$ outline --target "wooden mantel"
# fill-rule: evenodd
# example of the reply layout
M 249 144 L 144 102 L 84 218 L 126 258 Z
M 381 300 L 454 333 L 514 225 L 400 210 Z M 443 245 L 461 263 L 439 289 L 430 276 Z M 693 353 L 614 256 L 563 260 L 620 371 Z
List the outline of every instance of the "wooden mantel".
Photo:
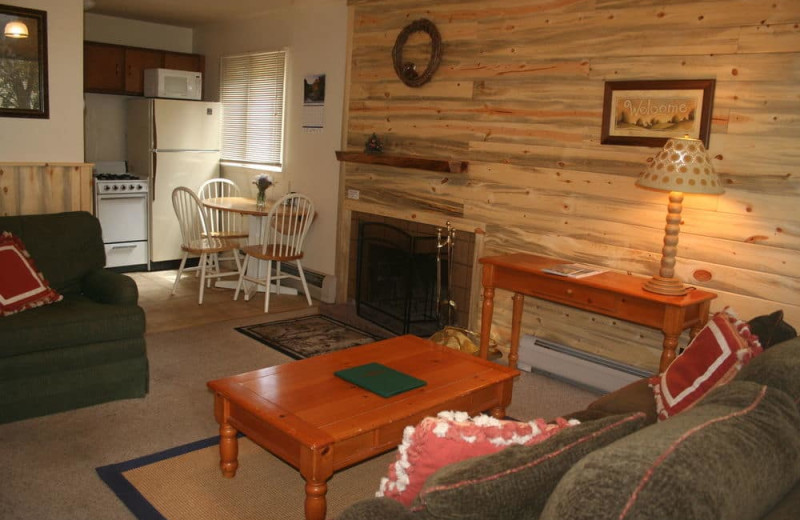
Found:
M 458 160 L 430 159 L 421 157 L 398 155 L 393 155 L 382 153 L 369 153 L 353 151 L 335 151 L 338 161 L 371 164 L 378 164 L 406 168 L 411 168 L 432 171 L 454 173 L 462 173 L 467 170 L 469 162 Z

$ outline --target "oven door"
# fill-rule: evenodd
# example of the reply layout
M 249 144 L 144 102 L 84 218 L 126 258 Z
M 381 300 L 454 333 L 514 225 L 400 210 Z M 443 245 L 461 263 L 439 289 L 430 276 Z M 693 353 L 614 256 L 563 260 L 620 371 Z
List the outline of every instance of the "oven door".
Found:
M 104 194 L 99 196 L 97 202 L 97 216 L 101 224 L 104 243 L 112 243 L 138 241 L 147 241 L 147 193 L 132 193 L 130 194 Z

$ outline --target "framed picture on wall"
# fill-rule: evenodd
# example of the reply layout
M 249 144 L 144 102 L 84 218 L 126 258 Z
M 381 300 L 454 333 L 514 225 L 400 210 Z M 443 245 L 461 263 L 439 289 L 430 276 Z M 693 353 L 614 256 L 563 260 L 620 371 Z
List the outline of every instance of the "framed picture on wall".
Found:
M 697 80 L 614 81 L 605 82 L 601 144 L 610 144 L 662 147 L 670 137 L 680 137 L 687 136 L 702 140 L 708 148 L 715 83 L 714 79 Z
M 0 117 L 49 118 L 47 55 L 46 12 L 7 5 L 0 5 L 0 26 L 5 30 L 0 40 Z

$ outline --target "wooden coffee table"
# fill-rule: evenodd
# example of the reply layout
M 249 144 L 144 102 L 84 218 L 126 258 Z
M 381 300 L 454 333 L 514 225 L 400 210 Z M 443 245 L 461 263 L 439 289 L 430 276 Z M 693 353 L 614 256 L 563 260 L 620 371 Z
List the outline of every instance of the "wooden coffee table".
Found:
M 213 381 L 207 384 L 215 393 L 215 417 L 220 426 L 220 466 L 225 477 L 234 477 L 238 466 L 238 431 L 297 469 L 306 481 L 305 517 L 309 520 L 324 520 L 326 512 L 327 481 L 334 472 L 394 448 L 401 442 L 404 428 L 442 410 L 458 410 L 474 414 L 488 410 L 496 417 L 503 417 L 511 400 L 513 378 L 519 374 L 517 370 L 453 350 L 414 336 L 403 336 Z M 334 371 L 375 361 L 425 381 L 428 385 L 388 398 L 379 396 L 336 377 Z

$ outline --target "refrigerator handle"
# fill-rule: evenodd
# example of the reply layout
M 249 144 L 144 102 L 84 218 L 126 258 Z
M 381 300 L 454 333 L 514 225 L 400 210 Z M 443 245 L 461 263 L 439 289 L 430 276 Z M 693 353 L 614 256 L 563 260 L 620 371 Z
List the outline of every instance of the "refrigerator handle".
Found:
M 152 195 L 152 200 L 155 201 L 155 194 L 156 190 L 155 188 L 156 184 L 157 164 L 157 153 L 151 153 L 153 165 L 152 166 L 152 177 L 151 181 L 150 192 Z

